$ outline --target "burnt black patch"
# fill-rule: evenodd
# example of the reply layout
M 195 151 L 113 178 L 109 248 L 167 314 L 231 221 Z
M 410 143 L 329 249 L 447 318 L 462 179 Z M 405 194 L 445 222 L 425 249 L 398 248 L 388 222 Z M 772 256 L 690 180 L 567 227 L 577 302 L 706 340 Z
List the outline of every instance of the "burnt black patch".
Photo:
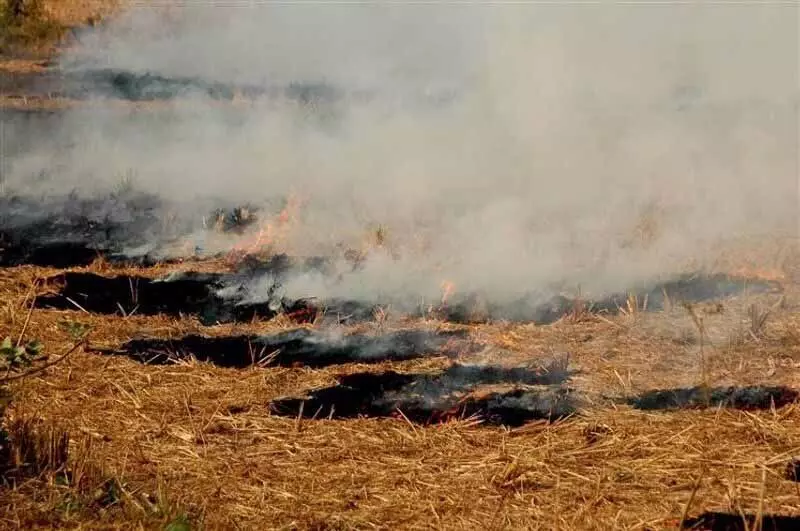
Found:
M 571 301 L 563 297 L 555 297 L 544 302 L 537 296 L 528 296 L 515 301 L 501 304 L 493 303 L 490 297 L 484 297 L 474 293 L 465 296 L 443 306 L 436 311 L 442 319 L 450 322 L 468 324 L 483 323 L 491 321 L 528 322 L 547 324 L 557 321 L 571 309 Z
M 70 310 L 81 309 L 92 313 L 109 314 L 134 314 L 153 315 L 158 314 L 177 315 L 196 315 L 205 317 L 211 313 L 222 313 L 222 301 L 213 296 L 213 288 L 219 285 L 221 274 L 194 273 L 175 280 L 161 281 L 139 276 L 126 276 L 106 277 L 92 273 L 80 272 L 68 272 L 48 278 L 48 282 L 62 286 L 59 293 L 38 297 L 35 304 L 38 308 Z M 272 316 L 276 312 L 269 310 Z
M 0 266 L 13 266 L 27 264 L 55 267 L 66 267 L 87 265 L 99 255 L 112 255 L 127 246 L 143 245 L 160 227 L 158 212 L 165 206 L 157 197 L 143 194 L 130 194 L 120 192 L 102 198 L 84 199 L 69 195 L 56 198 L 35 198 L 16 196 L 0 196 Z
M 202 247 L 203 233 L 242 233 L 258 221 L 261 210 L 252 205 L 238 205 L 220 204 L 218 200 L 198 198 L 191 209 L 185 205 L 136 191 L 123 181 L 117 191 L 94 197 L 80 197 L 75 193 L 38 197 L 8 194 L 0 196 L 0 266 L 35 265 L 53 267 L 86 266 L 100 255 L 112 263 L 146 265 L 213 254 Z M 274 201 L 269 210 L 281 208 L 280 202 Z
M 271 412 L 281 416 L 315 418 L 394 417 L 403 416 L 413 422 L 424 424 L 455 418 L 480 416 L 486 424 L 518 426 L 532 420 L 562 418 L 575 413 L 575 408 L 568 389 L 555 385 L 565 382 L 569 376 L 565 365 L 557 363 L 551 366 L 537 369 L 454 365 L 440 374 L 407 374 L 391 371 L 379 373 L 359 373 L 340 377 L 338 385 L 312 391 L 305 397 L 291 397 L 274 400 L 270 406 Z M 497 384 L 533 385 L 546 387 L 479 394 L 474 391 L 481 386 Z
M 767 387 L 763 386 L 732 387 L 699 387 L 649 391 L 638 396 L 627 399 L 628 404 L 638 409 L 651 410 L 698 409 L 722 407 L 745 410 L 765 410 L 773 407 L 781 407 L 795 402 L 800 394 L 796 390 L 780 386 Z
M 267 366 L 304 366 L 316 368 L 348 363 L 374 363 L 405 360 L 435 355 L 456 355 L 459 348 L 466 348 L 465 342 L 453 341 L 465 338 L 465 332 L 433 332 L 418 330 L 406 330 L 375 336 L 355 335 L 339 336 L 303 329 L 266 336 L 239 336 L 215 338 L 197 335 L 191 335 L 175 340 L 153 339 L 138 339 L 127 342 L 115 353 L 125 355 L 143 363 L 164 364 L 191 358 L 225 367 L 243 368 L 257 364 Z
M 62 82 L 62 89 L 72 97 L 81 98 L 99 94 L 117 99 L 133 101 L 159 101 L 176 99 L 188 95 L 200 95 L 214 100 L 231 101 L 238 95 L 250 98 L 287 98 L 304 105 L 337 103 L 345 96 L 345 91 L 331 85 L 320 83 L 304 83 L 294 82 L 287 85 L 270 85 L 234 84 L 215 82 L 198 78 L 165 76 L 150 72 L 135 72 L 116 69 L 94 69 L 67 72 Z
M 46 242 L 14 241 L 6 234 L 0 233 L 0 266 L 16 266 L 26 264 L 44 267 L 63 268 L 85 266 L 89 265 L 104 253 L 103 249 L 93 248 L 90 242 L 82 241 L 62 241 Z
M 533 322 L 541 324 L 551 324 L 581 307 L 591 312 L 613 314 L 619 313 L 620 309 L 627 309 L 629 297 L 634 297 L 641 311 L 659 311 L 683 303 L 696 303 L 727 298 L 744 292 L 753 293 L 778 292 L 782 288 L 777 283 L 755 279 L 738 278 L 723 274 L 711 275 L 683 275 L 675 279 L 649 286 L 633 287 L 628 294 L 616 294 L 593 300 L 581 300 L 560 295 L 549 298 L 541 294 L 532 294 L 502 305 L 491 302 L 491 297 L 483 297 L 477 294 L 466 295 L 442 306 L 438 311 L 444 320 L 461 323 L 480 323 L 495 320 L 514 322 Z
M 743 531 L 755 529 L 757 515 L 749 514 L 743 515 L 719 512 L 705 512 L 698 516 L 684 520 L 681 527 L 683 529 L 710 531 Z M 800 529 L 800 517 L 796 516 L 762 515 L 760 529 L 764 531 L 787 531 Z
M 47 283 L 58 287 L 58 292 L 39 297 L 35 302 L 37 307 L 64 310 L 84 310 L 90 313 L 195 316 L 205 325 L 230 322 L 245 322 L 258 318 L 269 319 L 281 313 L 298 323 L 313 322 L 321 315 L 341 323 L 374 319 L 373 307 L 361 303 L 335 300 L 322 304 L 309 300 L 291 300 L 278 296 L 277 291 L 283 277 L 291 272 L 297 272 L 326 267 L 326 261 L 317 257 L 295 261 L 284 255 L 277 255 L 266 261 L 244 260 L 239 271 L 232 273 L 182 273 L 159 279 L 124 275 L 109 277 L 86 272 L 67 272 L 48 278 Z M 258 302 L 250 302 L 250 281 L 254 278 L 262 279 L 264 286 L 257 287 L 263 295 Z
M 533 368 L 527 367 L 509 367 L 490 365 L 455 364 L 449 367 L 443 372 L 435 376 L 433 380 L 437 387 L 452 390 L 471 388 L 477 384 L 484 385 L 513 384 L 536 385 L 552 385 L 566 382 L 572 374 L 568 367 L 568 357 L 556 359 L 542 367 Z
M 60 287 L 58 292 L 38 297 L 34 304 L 39 308 L 63 310 L 84 310 L 88 312 L 102 314 L 196 316 L 205 325 L 233 322 L 247 322 L 256 318 L 269 319 L 281 313 L 298 323 L 314 322 L 320 314 L 339 323 L 346 323 L 374 319 L 373 307 L 356 302 L 344 301 L 330 301 L 323 305 L 311 300 L 291 300 L 272 295 L 267 296 L 264 302 L 244 302 L 248 292 L 244 287 L 240 290 L 220 295 L 220 291 L 232 275 L 215 273 L 184 273 L 178 276 L 161 279 L 124 275 L 109 277 L 87 272 L 68 272 L 48 278 L 46 282 Z
M 184 78 L 171 78 L 149 73 L 136 73 L 110 69 L 100 69 L 71 74 L 71 77 L 80 81 L 86 91 L 85 95 L 101 93 L 117 98 L 133 101 L 147 101 L 172 99 L 191 93 L 204 95 L 212 99 L 229 100 L 234 97 L 234 90 L 230 87 L 220 83 L 211 83 L 200 79 Z

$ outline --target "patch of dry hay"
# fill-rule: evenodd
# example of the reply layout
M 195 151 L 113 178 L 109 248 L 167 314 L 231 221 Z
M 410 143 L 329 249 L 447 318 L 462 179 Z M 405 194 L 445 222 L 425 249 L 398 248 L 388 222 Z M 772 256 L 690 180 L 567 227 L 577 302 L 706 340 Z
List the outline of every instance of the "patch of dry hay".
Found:
M 479 426 L 471 419 L 423 428 L 400 419 L 302 420 L 269 416 L 268 405 L 271 399 L 333 384 L 336 374 L 390 369 L 413 372 L 445 367 L 445 358 L 319 369 L 283 368 L 223 369 L 195 362 L 159 367 L 142 365 L 127 359 L 77 352 L 66 361 L 10 385 L 15 398 L 10 413 L 60 422 L 72 435 L 71 463 L 77 468 L 92 466 L 91 485 L 119 485 L 118 501 L 97 511 L 92 497 L 43 480 L 0 492 L 2 521 L 11 527 L 156 528 L 183 512 L 210 529 L 430 528 L 551 529 L 672 529 L 693 496 L 689 514 L 712 510 L 799 514 L 797 485 L 782 478 L 787 460 L 800 451 L 800 409 L 791 405 L 775 411 L 744 412 L 727 410 L 642 412 L 600 401 L 589 404 L 580 416 L 552 425 L 536 423 L 512 430 Z M 688 315 L 674 312 L 566 319 L 552 326 L 495 324 L 469 327 L 473 339 L 490 347 L 466 361 L 527 362 L 566 352 L 579 372 L 571 384 L 588 396 L 701 384 L 697 343 L 676 341 L 671 330 L 692 325 Z M 798 387 L 800 376 L 800 326 L 793 290 L 770 317 L 761 338 L 707 347 L 706 384 L 776 383 Z M 175 338 L 188 333 L 215 335 L 250 332 L 267 333 L 287 326 L 279 321 L 202 327 L 194 319 L 98 316 L 82 312 L 33 311 L 25 336 L 39 338 L 51 352 L 59 352 L 74 340 L 59 324 L 65 317 L 91 326 L 91 344 L 113 347 L 138 334 Z M 26 267 L 0 271 L 0 320 L 4 334 L 20 331 L 32 282 L 56 271 Z M 142 270 L 96 263 L 85 270 L 155 276 L 187 265 L 172 265 Z M 738 319 L 735 309 L 755 301 L 730 302 L 727 314 L 706 316 L 707 322 Z M 219 269 L 222 264 L 203 264 L 206 269 Z M 65 500 L 79 500 L 69 511 Z

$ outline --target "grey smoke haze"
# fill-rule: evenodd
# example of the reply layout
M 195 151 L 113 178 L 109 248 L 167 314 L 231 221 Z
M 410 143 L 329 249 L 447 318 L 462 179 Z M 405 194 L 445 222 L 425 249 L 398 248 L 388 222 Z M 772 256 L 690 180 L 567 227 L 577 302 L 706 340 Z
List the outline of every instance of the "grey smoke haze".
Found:
M 72 72 L 103 68 L 242 85 L 280 86 L 295 82 L 329 84 L 345 92 L 345 99 L 314 111 L 289 100 L 264 98 L 245 108 L 228 108 L 191 93 L 165 110 L 126 114 L 98 105 L 69 113 L 38 148 L 10 162 L 10 188 L 78 189 L 84 194 L 100 193 L 129 171 L 135 187 L 179 202 L 185 214 L 195 214 L 202 198 L 257 202 L 294 193 L 305 202 L 283 245 L 291 254 L 325 254 L 341 242 L 357 246 L 369 228 L 387 227 L 390 252 L 375 251 L 363 270 L 336 281 L 313 276 L 299 277 L 285 287 L 291 296 L 440 297 L 442 280 L 452 281 L 459 291 L 484 290 L 499 300 L 562 283 L 595 292 L 613 291 L 678 270 L 689 260 L 705 264 L 727 240 L 755 234 L 796 235 L 798 200 L 798 6 L 789 4 L 709 5 L 613 5 L 532 5 L 272 4 L 249 7 L 194 6 L 171 9 L 169 17 L 152 8 L 133 9 L 104 27 L 87 32 L 80 47 L 62 57 L 63 69 Z M 655 228 L 650 246 L 635 245 L 636 227 L 649 218 Z M 45 170 L 53 179 L 33 183 L 30 176 Z

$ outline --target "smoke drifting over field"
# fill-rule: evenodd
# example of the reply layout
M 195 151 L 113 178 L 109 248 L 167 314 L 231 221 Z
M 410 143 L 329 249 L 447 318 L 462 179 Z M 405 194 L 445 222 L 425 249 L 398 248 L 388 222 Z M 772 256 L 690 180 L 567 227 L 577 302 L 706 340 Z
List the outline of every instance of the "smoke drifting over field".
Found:
M 81 37 L 81 46 L 60 59 L 65 72 L 76 74 L 107 70 L 262 89 L 252 106 L 225 106 L 192 89 L 167 109 L 126 114 L 96 105 L 68 113 L 58 128 L 38 137 L 41 146 L 7 160 L 7 190 L 30 193 L 78 190 L 79 195 L 103 194 L 129 175 L 131 186 L 174 203 L 169 214 L 191 219 L 211 197 L 231 204 L 256 203 L 293 195 L 302 202 L 281 249 L 295 254 L 326 254 L 341 244 L 358 246 L 368 230 L 386 227 L 385 249 L 374 250 L 362 269 L 336 281 L 308 274 L 285 285 L 291 296 L 333 296 L 370 299 L 377 296 L 440 297 L 442 280 L 452 281 L 460 292 L 483 291 L 500 300 L 566 283 L 593 292 L 618 290 L 680 269 L 689 259 L 705 263 L 728 238 L 769 233 L 795 235 L 797 228 L 798 7 L 789 5 L 483 5 L 367 5 L 315 4 L 218 7 L 203 5 L 169 10 L 136 9 Z M 304 103 L 268 88 L 315 86 L 322 99 Z

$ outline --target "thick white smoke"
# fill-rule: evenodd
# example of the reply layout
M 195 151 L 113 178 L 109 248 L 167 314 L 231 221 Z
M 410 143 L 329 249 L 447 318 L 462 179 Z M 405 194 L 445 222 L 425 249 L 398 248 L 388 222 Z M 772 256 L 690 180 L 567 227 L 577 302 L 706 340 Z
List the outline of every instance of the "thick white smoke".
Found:
M 357 244 L 371 227 L 386 226 L 389 252 L 377 251 L 361 273 L 345 276 L 335 285 L 322 278 L 299 277 L 287 287 L 291 295 L 438 297 L 442 280 L 451 280 L 460 291 L 483 290 L 500 300 L 561 284 L 596 292 L 620 289 L 680 269 L 689 260 L 705 264 L 726 241 L 749 235 L 796 235 L 798 200 L 798 6 L 776 3 L 737 5 L 636 4 L 385 4 L 309 3 L 222 7 L 203 2 L 163 12 L 151 7 L 132 10 L 81 38 L 81 46 L 63 56 L 62 65 L 70 73 L 102 68 L 242 86 L 279 87 L 294 83 L 323 83 L 343 92 L 345 99 L 313 110 L 292 100 L 263 97 L 251 105 L 233 108 L 192 93 L 166 109 L 124 115 L 97 105 L 69 114 L 45 148 L 15 160 L 10 181 L 20 187 L 39 169 L 58 173 L 46 186 L 78 187 L 87 194 L 114 185 L 120 174 L 132 174 L 135 187 L 180 201 L 190 213 L 203 196 L 253 202 L 295 193 L 304 203 L 284 245 L 289 253 L 317 254 L 333 249 L 337 243 Z

